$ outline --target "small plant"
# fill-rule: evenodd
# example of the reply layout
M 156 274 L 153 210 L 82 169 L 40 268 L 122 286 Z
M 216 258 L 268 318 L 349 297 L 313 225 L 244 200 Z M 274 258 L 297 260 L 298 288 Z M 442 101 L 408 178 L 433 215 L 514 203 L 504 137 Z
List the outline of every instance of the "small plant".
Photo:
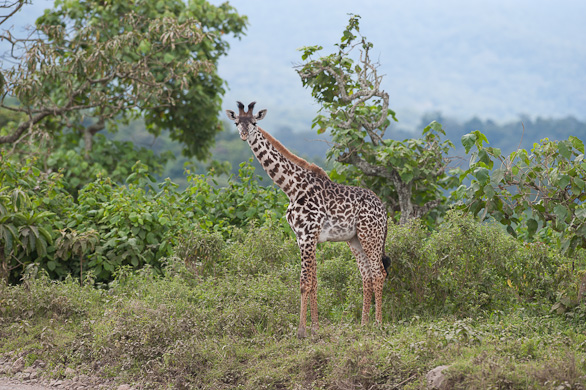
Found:
M 175 256 L 184 261 L 186 267 L 191 270 L 197 275 L 214 276 L 218 276 L 217 268 L 223 268 L 220 262 L 222 258 L 225 242 L 222 236 L 217 232 L 207 232 L 196 229 L 182 235 L 175 248 Z
M 92 253 L 99 241 L 99 237 L 97 231 L 91 229 L 84 232 L 79 232 L 68 229 L 64 229 L 60 231 L 60 236 L 55 240 L 56 254 L 62 261 L 66 261 L 73 257 L 79 258 L 79 274 L 80 284 L 83 284 L 84 280 L 84 264 L 87 260 L 86 257 L 88 253 Z M 54 271 L 57 265 L 56 261 L 49 261 L 47 265 L 50 271 Z

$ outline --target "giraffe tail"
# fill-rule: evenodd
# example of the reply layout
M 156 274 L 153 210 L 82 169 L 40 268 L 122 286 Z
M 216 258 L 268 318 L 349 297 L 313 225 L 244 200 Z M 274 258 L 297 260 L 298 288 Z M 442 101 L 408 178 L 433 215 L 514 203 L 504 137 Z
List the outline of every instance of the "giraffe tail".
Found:
M 382 257 L 382 261 L 385 271 L 387 274 L 388 277 L 388 268 L 389 268 L 391 264 L 391 260 L 389 256 L 384 253 L 383 253 Z
M 382 261 L 385 271 L 388 277 L 388 268 L 389 268 L 391 264 L 391 260 L 389 256 L 385 253 L 384 248 L 386 241 L 388 229 L 388 224 L 385 228 L 384 238 L 383 245 L 382 257 Z

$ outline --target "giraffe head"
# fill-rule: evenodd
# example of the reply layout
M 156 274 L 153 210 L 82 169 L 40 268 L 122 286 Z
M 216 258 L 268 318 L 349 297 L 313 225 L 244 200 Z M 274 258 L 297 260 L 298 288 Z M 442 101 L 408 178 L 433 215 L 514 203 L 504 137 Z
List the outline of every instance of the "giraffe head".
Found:
M 253 115 L 253 109 L 256 102 L 253 102 L 248 105 L 248 111 L 244 112 L 244 105 L 238 101 L 239 114 L 237 116 L 234 111 L 230 110 L 226 110 L 227 115 L 230 119 L 234 121 L 236 125 L 239 132 L 240 138 L 245 141 L 249 138 L 250 134 L 251 134 L 258 130 L 257 125 L 257 121 L 261 120 L 266 116 L 267 110 L 265 109 L 261 110 L 255 115 Z

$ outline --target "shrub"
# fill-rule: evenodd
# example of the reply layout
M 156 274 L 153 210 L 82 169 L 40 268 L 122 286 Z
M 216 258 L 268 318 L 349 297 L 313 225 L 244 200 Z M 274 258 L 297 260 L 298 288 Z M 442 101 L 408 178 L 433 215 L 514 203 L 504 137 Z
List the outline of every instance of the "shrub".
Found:
M 223 234 L 225 238 L 229 237 L 234 227 L 247 228 L 252 221 L 257 221 L 262 225 L 268 219 L 280 220 L 280 226 L 286 226 L 284 215 L 288 201 L 284 193 L 274 186 L 262 187 L 259 183 L 259 178 L 255 173 L 255 169 L 250 162 L 245 162 L 240 165 L 238 176 L 230 175 L 227 187 L 218 187 L 214 170 L 205 175 L 196 175 L 188 172 L 188 179 L 189 185 L 182 195 L 181 202 L 185 208 L 184 212 L 187 218 L 195 218 L 202 229 L 210 231 L 217 231 Z
M 173 255 L 178 242 L 189 240 L 189 232 L 217 232 L 214 245 L 221 246 L 220 241 L 230 239 L 237 228 L 247 230 L 255 220 L 263 224 L 270 220 L 280 233 L 284 224 L 285 196 L 272 187 L 260 187 L 254 177 L 254 168 L 248 164 L 242 164 L 239 177 L 232 176 L 226 189 L 214 187 L 214 174 L 190 176 L 191 185 L 182 192 L 168 179 L 154 187 L 154 180 L 146 165 L 137 161 L 124 185 L 100 176 L 80 189 L 75 199 L 63 189 L 63 178 L 61 174 L 44 174 L 31 163 L 25 166 L 0 158 L 1 167 L 0 172 L 0 278 L 17 283 L 28 264 L 35 263 L 47 271 L 52 279 L 63 279 L 68 275 L 84 280 L 84 274 L 91 270 L 97 282 L 104 283 L 111 281 L 117 268 L 127 266 L 137 269 L 147 265 L 160 271 L 162 259 Z M 196 263 L 203 261 L 204 268 L 213 265 L 216 259 L 208 253 L 194 253 Z M 212 245 L 212 241 L 200 243 L 201 237 L 190 237 L 196 252 Z
M 317 271 L 318 279 L 318 295 L 320 316 L 327 317 L 334 321 L 339 321 L 343 319 L 348 319 L 352 321 L 361 319 L 362 310 L 362 280 L 354 257 L 346 243 L 327 243 L 318 249 L 317 259 L 318 261 Z
M 279 226 L 279 221 L 269 218 L 265 224 L 260 226 L 252 224 L 247 231 L 241 231 L 233 236 L 237 239 L 233 241 L 225 260 L 229 262 L 226 266 L 228 271 L 242 275 L 254 275 L 273 271 L 280 272 L 282 269 L 292 265 L 296 267 L 300 265 L 300 256 L 296 241 Z
M 387 242 L 387 252 L 392 260 L 387 290 L 385 295 L 390 312 L 399 317 L 425 312 L 436 314 L 442 312 L 463 315 L 474 315 L 528 302 L 551 304 L 555 298 L 559 278 L 555 277 L 556 270 L 568 260 L 541 244 L 526 244 L 516 241 L 499 226 L 487 223 L 477 223 L 472 217 L 449 212 L 447 217 L 435 232 L 428 232 L 418 221 L 405 226 L 390 226 Z
M 55 231 L 64 225 L 63 219 L 67 209 L 72 203 L 71 197 L 62 190 L 62 177 L 58 174 L 44 174 L 29 161 L 22 165 L 9 161 L 0 155 L 0 279 L 12 282 L 17 282 L 27 266 L 35 262 L 46 268 L 57 265 L 53 260 L 53 250 L 52 245 L 56 235 Z

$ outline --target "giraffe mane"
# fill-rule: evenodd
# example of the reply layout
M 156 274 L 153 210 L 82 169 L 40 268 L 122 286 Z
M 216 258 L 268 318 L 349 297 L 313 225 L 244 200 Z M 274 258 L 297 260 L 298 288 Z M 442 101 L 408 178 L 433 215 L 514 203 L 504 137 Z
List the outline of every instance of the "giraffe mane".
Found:
M 329 179 L 329 177 L 325 171 L 320 167 L 301 158 L 297 156 L 291 152 L 283 145 L 276 139 L 264 130 L 259 127 L 257 128 L 265 138 L 286 158 L 295 164 L 305 169 L 324 177 Z

